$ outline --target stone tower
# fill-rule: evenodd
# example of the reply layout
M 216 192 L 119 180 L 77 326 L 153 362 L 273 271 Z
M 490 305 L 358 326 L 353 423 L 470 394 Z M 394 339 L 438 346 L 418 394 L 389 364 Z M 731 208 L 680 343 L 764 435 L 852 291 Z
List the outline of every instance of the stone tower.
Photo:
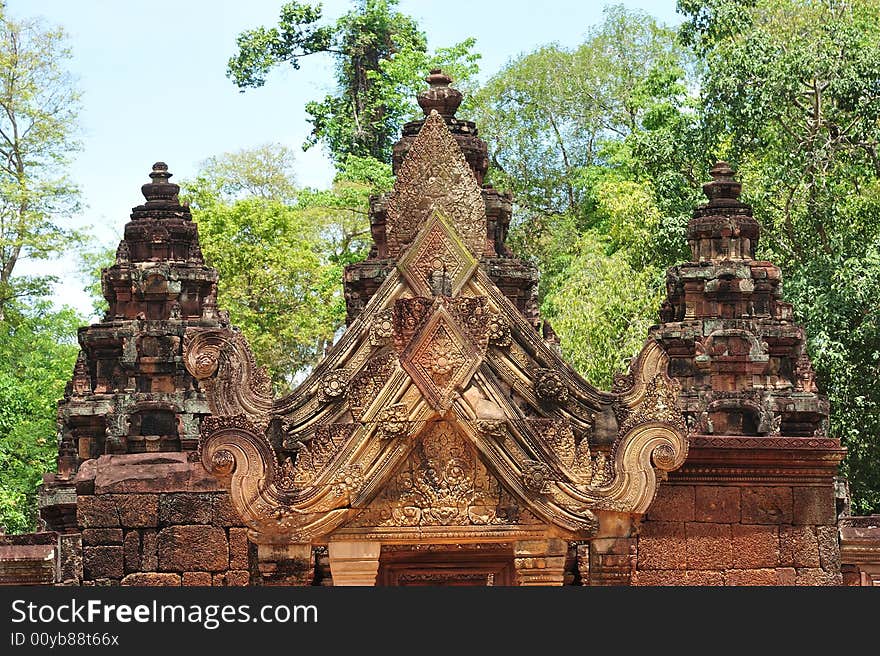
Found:
M 792 320 L 792 306 L 781 300 L 781 269 L 754 256 L 761 231 L 750 207 L 739 200 L 741 188 L 728 164 L 718 161 L 703 189 L 709 201 L 696 208 L 686 231 L 692 254 L 691 261 L 668 269 L 667 298 L 660 311 L 661 322 L 649 332 L 669 357 L 669 374 L 680 383 L 678 406 L 687 419 L 689 451 L 685 464 L 667 478 L 640 527 L 634 583 L 645 585 L 823 585 L 840 583 L 841 574 L 836 522 L 835 475 L 845 452 L 838 440 L 827 436 L 829 405 L 826 397 L 818 391 L 806 349 L 804 329 Z
M 461 92 L 450 86 L 452 78 L 435 68 L 425 79 L 431 86 L 417 95 L 417 100 L 426 117 L 404 124 L 401 139 L 393 146 L 392 171 L 397 176 L 405 159 L 430 113 L 436 110 L 453 136 L 480 188 L 486 216 L 486 235 L 479 245 L 480 265 L 493 281 L 535 327 L 541 329 L 545 338 L 552 341 L 556 339 L 549 324 L 539 317 L 537 298 L 538 271 L 534 264 L 516 257 L 505 243 L 512 213 L 512 194 L 500 192 L 483 182 L 489 166 L 487 145 L 478 135 L 475 122 L 456 118 L 455 114 L 462 100 Z M 393 268 L 397 257 L 415 235 L 406 233 L 403 242 L 396 238 L 388 240 L 388 193 L 371 199 L 370 218 L 373 246 L 367 260 L 347 266 L 345 272 L 345 296 L 347 307 L 347 320 L 349 325 L 360 313 Z M 442 181 L 433 193 L 440 194 L 446 181 Z
M 792 305 L 781 301 L 781 270 L 771 262 L 754 259 L 760 231 L 749 206 L 739 201 L 741 186 L 726 163 L 720 161 L 711 171 L 713 179 L 703 187 L 709 202 L 697 208 L 688 225 L 687 235 L 693 260 L 670 269 L 667 276 L 667 298 L 661 310 L 662 323 L 651 334 L 662 342 L 670 358 L 670 372 L 682 385 L 681 407 L 695 432 L 711 435 L 826 437 L 829 408 L 827 398 L 817 392 L 813 368 L 807 355 L 803 328 L 792 321 Z
M 217 311 L 217 271 L 205 265 L 189 208 L 178 201 L 179 186 L 169 181 L 168 166 L 157 161 L 150 174 L 151 181 L 141 187 L 146 202 L 133 208 L 116 253 L 116 263 L 102 272 L 102 291 L 110 307 L 101 321 L 79 329 L 80 350 L 72 378 L 58 407 L 59 449 L 57 473 L 45 475 L 40 502 L 41 517 L 47 530 L 60 532 L 60 581 L 87 584 L 180 584 L 182 577 L 199 584 L 248 580 L 247 543 L 242 529 L 229 528 L 239 520 L 225 504 L 227 496 L 211 481 L 192 457 L 198 447 L 200 420 L 211 413 L 205 393 L 183 364 L 185 332 L 188 328 L 217 329 L 229 327 L 224 313 Z M 238 546 L 234 566 L 239 573 L 230 577 L 229 532 Z

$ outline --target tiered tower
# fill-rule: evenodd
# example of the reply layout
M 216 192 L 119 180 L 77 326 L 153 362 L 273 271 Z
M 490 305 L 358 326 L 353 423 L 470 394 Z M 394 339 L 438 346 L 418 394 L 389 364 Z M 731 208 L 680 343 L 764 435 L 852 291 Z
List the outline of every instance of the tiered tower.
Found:
M 688 226 L 687 236 L 693 260 L 670 269 L 667 278 L 668 297 L 661 310 L 662 324 L 651 333 L 662 342 L 670 358 L 670 371 L 682 384 L 681 406 L 695 432 L 720 435 L 823 437 L 827 434 L 828 398 L 818 393 L 813 368 L 807 355 L 803 328 L 792 321 L 792 305 L 781 301 L 781 270 L 771 262 L 754 259 L 760 230 L 749 206 L 739 201 L 741 186 L 726 163 L 720 161 L 711 171 L 713 180 L 703 186 L 709 202 L 697 208 Z
M 40 502 L 41 517 L 48 530 L 60 532 L 60 581 L 87 585 L 196 583 L 203 585 L 249 581 L 247 539 L 228 503 L 228 498 L 195 461 L 201 419 L 211 413 L 205 392 L 182 363 L 186 329 L 228 329 L 228 319 L 216 306 L 218 273 L 205 264 L 189 208 L 178 201 L 179 185 L 169 182 L 168 166 L 158 161 L 141 189 L 146 202 L 134 208 L 116 253 L 116 263 L 102 272 L 102 291 L 110 307 L 102 320 L 79 330 L 80 351 L 72 378 L 58 407 L 59 452 L 57 473 L 45 475 Z
M 637 564 L 633 579 L 638 584 L 817 585 L 841 582 L 836 522 L 835 476 L 845 450 L 827 434 L 829 403 L 819 391 L 806 349 L 804 329 L 792 321 L 792 305 L 781 301 L 781 269 L 754 256 L 761 231 L 750 207 L 739 200 L 741 186 L 726 163 L 718 161 L 703 189 L 709 201 L 696 209 L 686 231 L 693 260 L 668 269 L 667 298 L 660 311 L 662 322 L 650 331 L 669 358 L 669 374 L 680 383 L 678 405 L 688 423 L 689 451 L 685 465 L 669 475 L 640 528 Z
M 392 167 L 394 175 L 398 176 L 402 164 L 413 145 L 428 116 L 435 110 L 447 126 L 478 183 L 485 206 L 486 224 L 485 242 L 480 245 L 480 265 L 493 281 L 531 323 L 543 332 L 546 339 L 555 340 L 551 327 L 538 316 L 537 287 L 539 274 L 534 264 L 516 257 L 505 243 L 512 213 L 512 194 L 500 192 L 483 182 L 489 166 L 487 144 L 478 137 L 478 130 L 474 122 L 456 118 L 455 114 L 462 101 L 462 93 L 451 86 L 451 78 L 438 69 L 433 69 L 425 79 L 431 86 L 417 95 L 417 101 L 426 117 L 404 124 L 401 139 L 393 146 Z M 415 231 L 404 231 L 404 240 L 393 239 L 389 242 L 387 226 L 389 193 L 370 198 L 370 225 L 374 244 L 366 261 L 347 266 L 345 273 L 345 296 L 347 307 L 347 320 L 349 324 L 357 317 L 393 268 L 398 257 L 415 236 Z M 433 194 L 441 196 L 452 180 L 436 180 Z M 424 189 L 424 197 L 431 199 L 432 190 Z

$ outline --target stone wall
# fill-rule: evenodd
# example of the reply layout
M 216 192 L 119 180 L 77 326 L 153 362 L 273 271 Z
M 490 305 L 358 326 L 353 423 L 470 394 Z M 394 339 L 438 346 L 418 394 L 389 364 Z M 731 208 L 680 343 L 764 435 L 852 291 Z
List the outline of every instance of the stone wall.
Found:
M 186 454 L 160 454 L 106 455 L 83 465 L 77 478 L 77 524 L 82 536 L 82 585 L 148 585 L 238 586 L 250 585 L 254 571 L 255 553 L 225 491 L 199 462 L 189 462 Z
M 825 486 L 692 484 L 678 482 L 671 480 L 660 486 L 658 496 L 638 529 L 636 563 L 632 582 L 636 585 L 837 585 L 842 584 L 833 487 Z

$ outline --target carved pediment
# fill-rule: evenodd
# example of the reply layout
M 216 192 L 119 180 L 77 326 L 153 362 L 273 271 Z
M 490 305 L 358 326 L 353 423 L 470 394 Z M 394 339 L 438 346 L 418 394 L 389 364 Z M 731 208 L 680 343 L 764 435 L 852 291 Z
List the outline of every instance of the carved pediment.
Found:
M 291 395 L 274 401 L 268 409 L 260 385 L 242 395 L 240 374 L 257 370 L 241 337 L 195 332 L 187 337 L 186 365 L 207 388 L 215 413 L 243 416 L 243 422 L 206 422 L 202 436 L 202 463 L 228 482 L 233 501 L 258 542 L 321 541 L 341 531 L 399 530 L 414 537 L 429 529 L 453 537 L 457 531 L 522 531 L 525 524 L 575 539 L 587 538 L 598 528 L 597 512 L 643 513 L 653 499 L 659 476 L 683 463 L 687 448 L 684 426 L 675 404 L 677 388 L 666 374 L 666 354 L 650 341 L 612 393 L 597 390 L 575 373 L 478 264 L 486 229 L 484 205 L 474 178 L 443 120 L 435 115 L 427 119 L 402 166 L 388 208 L 388 236 L 400 258 L 365 307 L 311 375 Z
M 486 213 L 479 185 L 461 150 L 437 111 L 431 111 L 397 174 L 396 182 L 388 201 L 386 230 L 389 254 L 395 256 L 409 245 L 430 216 L 437 211 L 450 218 L 461 240 L 475 257 L 480 257 L 486 248 Z
M 347 525 L 351 527 L 380 527 L 483 526 L 535 524 L 540 522 L 517 501 L 485 467 L 470 441 L 458 431 L 453 422 L 439 421 L 429 425 L 417 440 L 410 455 L 372 502 Z

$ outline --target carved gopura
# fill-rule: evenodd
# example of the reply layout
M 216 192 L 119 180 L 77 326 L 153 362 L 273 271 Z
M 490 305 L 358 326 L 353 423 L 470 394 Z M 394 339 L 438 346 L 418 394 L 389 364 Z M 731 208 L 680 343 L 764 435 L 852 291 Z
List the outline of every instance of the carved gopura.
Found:
M 596 539 L 628 540 L 634 520 L 649 508 L 661 479 L 684 462 L 688 449 L 675 381 L 667 375 L 668 357 L 652 339 L 633 362 L 625 383 L 608 393 L 593 388 L 560 357 L 551 330 L 536 312 L 534 267 L 516 259 L 503 243 L 510 216 L 510 198 L 481 185 L 487 166 L 486 149 L 473 124 L 453 117 L 461 97 L 441 72 L 433 71 L 430 89 L 419 96 L 426 118 L 407 125 L 395 152 L 396 183 L 392 192 L 371 202 L 374 248 L 369 259 L 345 272 L 350 325 L 307 379 L 290 395 L 274 400 L 242 336 L 226 326 L 191 326 L 185 331 L 184 365 L 208 396 L 212 415 L 201 423 L 200 457 L 203 465 L 228 487 L 233 503 L 261 554 L 261 572 L 283 564 L 284 553 L 327 545 L 333 584 L 374 582 L 381 553 L 413 547 L 483 545 L 509 553 L 516 583 L 561 584 L 568 545 Z

